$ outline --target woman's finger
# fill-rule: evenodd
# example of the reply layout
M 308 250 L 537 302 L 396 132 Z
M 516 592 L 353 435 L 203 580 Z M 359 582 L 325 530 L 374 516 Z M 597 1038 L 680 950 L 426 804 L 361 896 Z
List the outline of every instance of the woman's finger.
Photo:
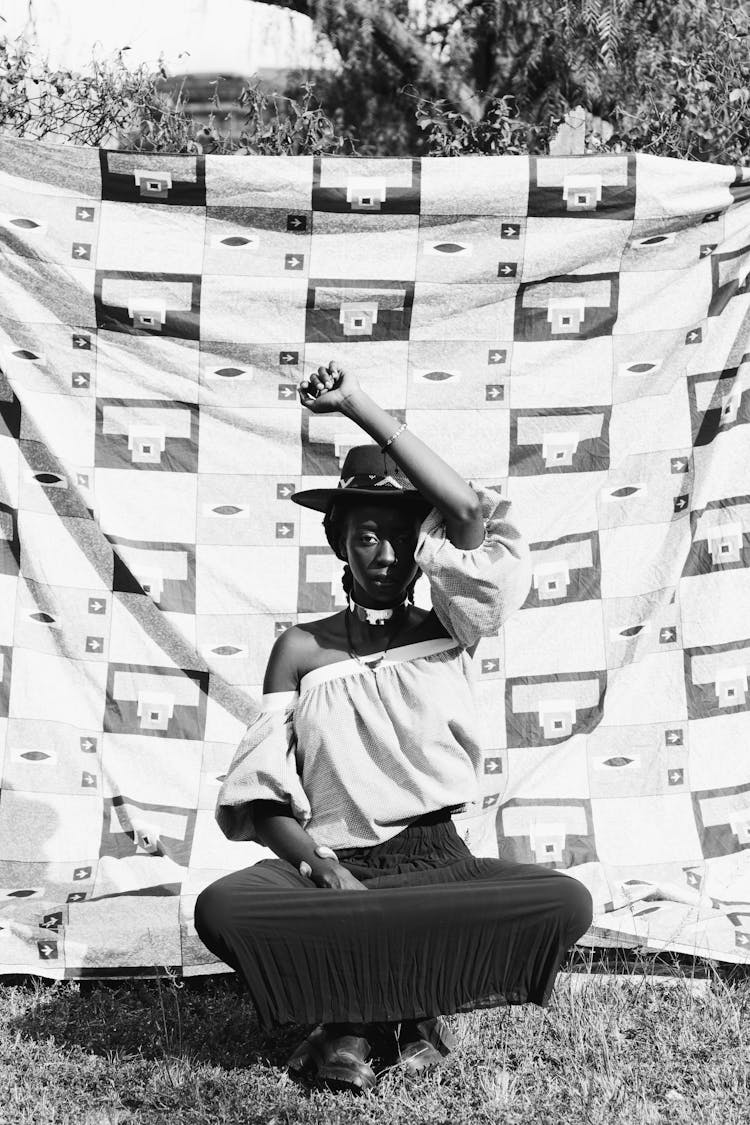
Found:
M 298 389 L 300 395 L 302 399 L 308 402 L 314 401 L 317 396 L 315 391 L 308 385 L 299 384 Z

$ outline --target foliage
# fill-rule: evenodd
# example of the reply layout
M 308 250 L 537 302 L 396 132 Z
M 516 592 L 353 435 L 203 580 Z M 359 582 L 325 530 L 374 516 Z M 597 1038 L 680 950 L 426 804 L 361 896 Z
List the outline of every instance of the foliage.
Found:
M 642 151 L 665 156 L 730 163 L 750 164 L 750 12 L 744 8 L 724 10 L 692 2 L 690 10 L 675 4 L 666 27 L 659 22 L 667 9 L 661 0 L 641 0 L 637 14 L 629 0 L 578 0 L 558 6 L 564 34 L 527 58 L 527 70 L 517 94 L 487 97 L 478 118 L 445 100 L 416 96 L 416 120 L 423 137 L 422 149 L 431 155 L 544 152 L 563 115 L 571 105 L 581 104 L 589 111 L 585 151 Z M 556 59 L 554 81 L 543 80 L 539 71 Z M 473 34 L 478 42 L 480 26 L 474 25 Z
M 587 151 L 634 151 L 728 163 L 750 163 L 750 10 L 739 0 L 623 0 L 425 0 L 419 6 L 407 0 L 294 0 L 294 8 L 311 13 L 321 34 L 335 44 L 341 61 L 338 71 L 290 75 L 284 92 L 270 92 L 258 81 L 247 83 L 239 98 L 241 126 L 234 134 L 223 113 L 216 82 L 215 112 L 206 125 L 193 124 L 184 96 L 164 90 L 161 74 L 125 67 L 122 53 L 107 61 L 93 60 L 86 75 L 48 68 L 22 43 L 0 42 L 0 131 L 19 136 L 68 140 L 82 144 L 164 152 L 335 153 L 382 156 L 526 153 L 546 152 L 557 124 L 571 107 L 581 104 L 588 112 Z M 290 0 L 265 0 L 289 6 Z
M 266 92 L 258 81 L 246 85 L 240 95 L 239 102 L 244 112 L 244 125 L 239 141 L 239 147 L 248 153 L 280 155 L 316 154 L 353 151 L 353 140 L 342 135 L 318 103 L 311 83 L 302 83 L 292 97 Z
M 417 97 L 415 113 L 418 127 L 423 132 L 430 155 L 455 156 L 474 154 L 501 155 L 546 152 L 557 120 L 552 117 L 546 127 L 525 122 L 517 115 L 511 96 L 490 99 L 481 120 L 475 122 L 466 114 L 451 109 L 444 100 L 429 100 Z
M 122 51 L 107 60 L 93 58 L 87 74 L 52 68 L 36 59 L 24 41 L 11 42 L 0 39 L 0 132 L 26 138 L 141 151 L 226 153 L 239 150 L 259 154 L 289 154 L 352 151 L 352 145 L 341 136 L 316 99 L 311 84 L 300 84 L 295 99 L 266 91 L 256 82 L 247 83 L 240 96 L 243 126 L 238 140 L 218 129 L 213 119 L 204 127 L 195 129 L 182 94 L 170 95 L 162 87 L 164 71 L 151 72 L 144 64 L 131 70 L 125 64 Z
M 613 123 L 616 135 L 610 146 L 692 158 L 730 162 L 748 158 L 747 49 L 750 14 L 746 0 L 541 0 L 428 0 L 411 6 L 400 0 L 377 6 L 364 0 L 316 0 L 307 6 L 322 34 L 335 44 L 343 61 L 336 77 L 316 87 L 327 112 L 340 111 L 346 129 L 363 138 L 381 154 L 516 151 L 527 129 L 528 151 L 537 151 L 550 133 L 550 125 L 579 103 L 593 116 Z M 388 27 L 377 22 L 383 7 L 396 14 L 411 36 L 411 45 L 388 41 Z M 439 79 L 428 67 L 415 77 L 413 60 L 426 45 L 439 64 Z M 607 142 L 592 133 L 588 148 L 595 150 Z M 410 93 L 416 87 L 420 97 L 416 118 Z
M 629 104 L 618 104 L 612 114 L 617 129 L 606 147 L 639 151 L 665 156 L 741 164 L 750 164 L 750 15 L 742 21 L 724 13 L 715 21 L 710 41 L 685 41 L 679 50 L 664 60 L 657 81 L 644 82 Z
M 384 10 L 403 27 L 410 27 L 409 0 L 386 0 L 381 4 L 357 4 L 354 9 L 349 0 L 310 0 L 309 11 L 322 38 L 335 45 L 342 64 L 335 73 L 320 71 L 315 76 L 316 94 L 341 131 L 363 156 L 418 152 L 418 132 L 411 107 L 401 89 L 409 78 L 402 65 L 383 49 L 383 39 L 373 21 L 383 16 Z M 295 94 L 295 83 L 293 75 L 289 93 Z
M 190 119 L 182 107 L 172 107 L 158 89 L 159 73 L 152 73 L 145 65 L 130 71 L 125 65 L 122 52 L 107 60 L 92 59 L 89 74 L 83 75 L 64 68 L 54 69 L 37 59 L 23 40 L 11 41 L 0 39 L 0 130 L 11 135 L 36 139 L 65 140 L 82 145 L 96 146 L 110 141 L 119 134 L 128 134 L 134 147 L 182 151 L 189 141 Z
M 424 149 L 413 108 L 403 90 L 403 78 L 387 63 L 371 71 L 348 62 L 336 74 L 316 73 L 314 81 L 314 92 L 322 111 L 328 116 L 346 147 L 362 156 L 419 155 Z M 287 96 L 296 101 L 310 82 L 303 75 L 292 73 L 284 90 Z

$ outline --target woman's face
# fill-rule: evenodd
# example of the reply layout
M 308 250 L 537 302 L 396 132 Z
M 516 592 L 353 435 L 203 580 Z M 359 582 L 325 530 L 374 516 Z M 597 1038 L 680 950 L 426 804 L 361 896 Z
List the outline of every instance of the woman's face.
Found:
M 417 514 L 409 507 L 376 503 L 352 506 L 347 514 L 345 532 L 341 542 L 354 580 L 353 598 L 360 603 L 372 607 L 392 605 L 400 602 L 418 570 L 414 557 L 421 520 Z

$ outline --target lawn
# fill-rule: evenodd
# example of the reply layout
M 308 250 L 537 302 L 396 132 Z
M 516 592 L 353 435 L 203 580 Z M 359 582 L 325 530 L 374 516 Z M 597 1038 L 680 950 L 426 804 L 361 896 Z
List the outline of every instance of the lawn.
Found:
M 750 1038 L 750 978 L 747 973 L 709 965 L 672 967 L 669 976 L 651 975 L 664 967 L 643 960 L 609 972 L 593 971 L 580 954 L 571 972 L 561 973 L 550 1008 L 501 1008 L 450 1019 L 460 1044 L 451 1062 L 418 1081 L 405 1080 L 397 1071 L 384 1072 L 373 1094 L 362 1097 L 304 1090 L 288 1079 L 282 1063 L 303 1032 L 291 1027 L 270 1035 L 260 1032 L 251 1007 L 233 975 L 186 981 L 134 981 L 111 983 L 0 983 L 0 1122 L 4 1125 L 125 1125 L 129 1123 L 241 1123 L 271 1125 L 321 1122 L 332 1125 L 487 1125 L 537 1122 L 555 1125 L 682 1122 L 745 1123 L 750 1117 L 748 1073 Z

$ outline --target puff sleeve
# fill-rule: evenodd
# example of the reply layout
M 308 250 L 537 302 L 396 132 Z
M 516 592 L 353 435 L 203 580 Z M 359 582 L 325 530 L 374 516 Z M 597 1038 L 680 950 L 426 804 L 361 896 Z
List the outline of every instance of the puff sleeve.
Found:
M 460 549 L 448 540 L 443 514 L 433 507 L 421 525 L 414 557 L 430 584 L 433 609 L 450 634 L 462 645 L 468 647 L 483 637 L 497 635 L 504 621 L 523 604 L 529 591 L 531 572 L 528 546 L 517 527 L 510 502 L 503 500 L 495 489 L 472 485 L 480 501 L 485 528 L 484 541 L 474 549 Z
M 257 835 L 252 814 L 252 802 L 258 800 L 273 800 L 290 806 L 293 816 L 304 828 L 311 818 L 311 809 L 297 770 L 293 712 L 298 692 L 279 692 L 263 696 L 263 707 L 257 718 L 247 729 L 235 753 L 219 792 L 215 814 L 219 827 L 230 840 L 261 842 Z

